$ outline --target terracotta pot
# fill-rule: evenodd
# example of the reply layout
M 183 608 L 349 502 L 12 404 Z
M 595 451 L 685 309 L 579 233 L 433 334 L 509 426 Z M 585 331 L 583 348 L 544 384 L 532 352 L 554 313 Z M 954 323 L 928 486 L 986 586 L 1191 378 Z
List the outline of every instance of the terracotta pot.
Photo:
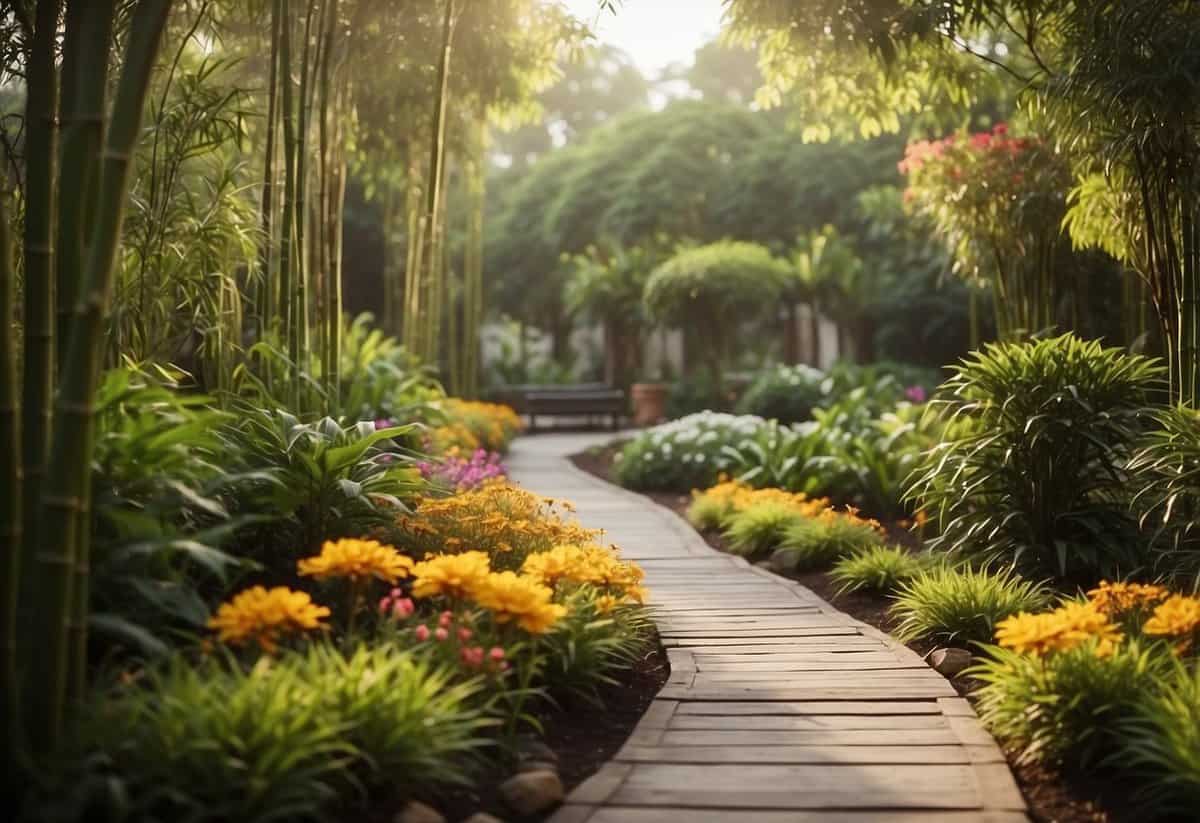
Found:
M 667 384 L 657 383 L 636 383 L 631 386 L 631 394 L 634 423 L 638 426 L 645 426 L 654 425 L 664 420 L 668 388 Z

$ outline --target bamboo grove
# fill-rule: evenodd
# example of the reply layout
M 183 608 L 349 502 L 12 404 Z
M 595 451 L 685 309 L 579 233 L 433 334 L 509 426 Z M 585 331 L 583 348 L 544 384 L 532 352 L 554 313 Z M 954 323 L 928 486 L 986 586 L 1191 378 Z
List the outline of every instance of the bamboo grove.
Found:
M 414 0 L 400 5 L 363 0 L 16 0 L 3 6 L 6 81 L 24 87 L 18 140 L 4 132 L 5 194 L 0 200 L 0 308 L 11 319 L 0 347 L 0 477 L 3 608 L 0 635 L 7 761 L 56 750 L 69 737 L 84 688 L 88 645 L 90 482 L 96 392 L 102 369 L 123 363 L 188 363 L 201 389 L 231 398 L 251 383 L 290 408 L 312 415 L 338 414 L 342 379 L 344 222 L 348 188 L 356 185 L 379 212 L 386 246 L 381 324 L 426 362 L 441 366 L 451 391 L 469 398 L 479 389 L 479 326 L 483 319 L 483 182 L 489 125 L 533 114 L 532 96 L 552 79 L 561 51 L 586 36 L 581 26 L 561 10 L 528 0 Z M 447 226 L 462 227 L 463 247 L 451 253 Z

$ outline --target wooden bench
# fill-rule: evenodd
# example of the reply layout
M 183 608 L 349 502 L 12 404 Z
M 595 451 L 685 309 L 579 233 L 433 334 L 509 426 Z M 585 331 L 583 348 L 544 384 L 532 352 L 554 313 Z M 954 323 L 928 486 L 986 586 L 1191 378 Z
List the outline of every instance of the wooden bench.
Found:
M 536 430 L 538 417 L 567 416 L 609 416 L 613 430 L 618 428 L 620 419 L 627 411 L 625 392 L 602 383 L 589 383 L 572 385 L 542 385 L 510 386 L 504 393 L 504 399 L 520 413 L 528 415 L 530 422 L 529 431 Z

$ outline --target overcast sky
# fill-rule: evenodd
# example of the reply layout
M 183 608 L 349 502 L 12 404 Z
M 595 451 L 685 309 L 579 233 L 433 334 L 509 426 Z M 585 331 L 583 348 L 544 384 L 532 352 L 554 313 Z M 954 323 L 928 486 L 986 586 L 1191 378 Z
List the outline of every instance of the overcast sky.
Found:
M 578 17 L 593 26 L 600 41 L 617 46 L 627 52 L 642 71 L 653 78 L 661 69 L 672 63 L 689 64 L 695 50 L 719 33 L 723 5 L 722 0 L 624 0 L 616 15 L 605 12 L 598 15 L 598 0 L 562 0 L 568 9 Z

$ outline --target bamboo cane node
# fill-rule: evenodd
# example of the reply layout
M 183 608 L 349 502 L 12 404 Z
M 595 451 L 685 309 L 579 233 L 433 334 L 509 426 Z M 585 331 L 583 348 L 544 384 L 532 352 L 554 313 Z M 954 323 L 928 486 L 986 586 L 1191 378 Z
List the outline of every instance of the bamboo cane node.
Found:
M 58 404 L 58 410 L 66 414 L 79 415 L 90 417 L 95 414 L 96 408 L 95 403 L 72 403 L 61 401 Z

